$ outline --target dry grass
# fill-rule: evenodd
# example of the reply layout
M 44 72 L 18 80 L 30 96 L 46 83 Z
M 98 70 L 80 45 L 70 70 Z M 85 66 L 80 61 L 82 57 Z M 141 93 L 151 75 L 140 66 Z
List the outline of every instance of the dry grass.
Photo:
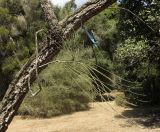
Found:
M 159 127 L 155 129 L 147 128 L 143 127 L 145 126 L 141 126 L 137 123 L 133 124 L 127 121 L 130 119 L 119 118 L 119 115 L 109 106 L 110 105 L 116 109 L 119 113 L 123 113 L 127 111 L 132 111 L 134 110 L 130 108 L 126 108 L 118 106 L 113 102 L 109 102 L 109 105 L 107 103 L 92 103 L 90 104 L 91 108 L 89 111 L 85 111 L 73 113 L 73 114 L 56 117 L 49 119 L 25 119 L 25 120 L 19 117 L 15 117 L 14 121 L 11 124 L 7 132 L 14 132 L 18 130 L 20 132 L 71 132 L 137 132 L 156 132 L 160 131 Z M 132 117 L 134 117 L 135 113 L 133 112 L 134 113 L 131 112 Z M 140 114 L 140 111 L 136 112 Z

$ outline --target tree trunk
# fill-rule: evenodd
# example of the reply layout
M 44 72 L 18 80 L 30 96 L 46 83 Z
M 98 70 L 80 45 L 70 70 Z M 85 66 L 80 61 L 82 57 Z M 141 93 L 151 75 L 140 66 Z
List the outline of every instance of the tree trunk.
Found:
M 113 4 L 117 0 L 97 0 L 93 2 L 88 2 L 72 15 L 70 16 L 58 23 L 58 21 L 52 9 L 52 7 L 49 1 L 47 0 L 40 0 L 44 15 L 45 19 L 48 24 L 49 28 L 48 33 L 48 40 L 47 44 L 43 44 L 43 45 L 47 45 L 41 49 L 37 60 L 36 55 L 33 55 L 29 60 L 23 67 L 16 76 L 15 78 L 9 86 L 9 87 L 3 99 L 2 103 L 0 107 L 0 132 L 4 132 L 6 131 L 14 116 L 18 110 L 25 96 L 28 93 L 29 89 L 28 84 L 28 80 L 30 77 L 30 82 L 31 84 L 35 81 L 36 77 L 36 71 L 37 65 L 40 66 L 51 61 L 59 52 L 62 46 L 62 40 L 65 39 L 75 31 L 83 24 L 92 17 L 100 12 L 109 6 Z M 38 68 L 38 72 L 42 71 L 45 67 L 41 68 Z

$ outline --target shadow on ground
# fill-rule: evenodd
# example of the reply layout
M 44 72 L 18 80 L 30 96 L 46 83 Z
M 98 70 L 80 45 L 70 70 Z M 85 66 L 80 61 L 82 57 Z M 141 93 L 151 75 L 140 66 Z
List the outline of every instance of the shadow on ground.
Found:
M 122 112 L 122 115 L 123 115 L 129 119 L 127 120 L 132 120 L 139 124 L 140 125 L 144 127 L 151 128 L 160 128 L 160 108 L 137 108 L 130 110 L 124 110 L 126 111 Z M 123 117 L 119 115 L 118 115 L 114 117 L 118 118 L 123 118 Z

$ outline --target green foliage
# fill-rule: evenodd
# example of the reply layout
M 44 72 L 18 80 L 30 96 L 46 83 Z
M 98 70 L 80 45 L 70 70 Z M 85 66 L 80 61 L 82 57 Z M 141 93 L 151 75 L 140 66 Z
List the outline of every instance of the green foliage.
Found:
M 0 80 L 1 86 L 0 97 L 2 98 L 6 89 L 13 78 L 16 72 L 20 67 L 31 55 L 35 49 L 35 32 L 41 29 L 46 29 L 46 25 L 42 17 L 42 12 L 39 5 L 39 0 L 27 1 L 29 0 L 18 0 L 14 1 L 6 0 L 1 0 L 0 3 L 2 7 L 0 14 L 0 20 L 1 28 L 0 32 L 1 36 L 5 36 L 0 47 L 0 53 L 2 53 L 0 57 Z M 49 117 L 62 114 L 74 112 L 75 111 L 88 109 L 88 103 L 92 98 L 90 92 L 92 88 L 92 81 L 88 75 L 90 71 L 85 71 L 82 67 L 76 64 L 70 65 L 62 64 L 54 64 L 49 66 L 45 71 L 40 74 L 39 81 L 43 88 L 42 92 L 38 96 L 34 98 L 30 97 L 29 93 L 20 109 L 19 113 L 23 115 L 30 115 L 36 117 Z M 75 34 L 74 39 L 71 39 L 65 42 L 66 46 L 66 50 L 59 54 L 58 58 L 62 60 L 72 60 L 74 55 L 74 59 L 80 60 L 84 60 L 83 57 L 93 60 L 92 54 L 92 50 L 89 49 L 78 51 L 74 50 L 79 47 L 81 50 L 84 45 L 78 46 L 82 41 L 79 34 Z M 57 16 L 61 16 L 61 18 L 72 12 L 71 7 L 74 1 L 67 3 L 65 7 L 61 9 L 57 7 Z M 38 35 L 38 41 L 40 42 L 43 36 L 43 32 Z M 38 88 L 38 84 L 35 83 L 32 88 L 36 90 Z M 77 74 L 74 70 L 78 70 L 84 71 L 81 74 Z M 76 41 L 79 42 L 75 45 L 74 45 Z M 14 11 L 12 7 L 16 8 Z M 92 62 L 89 64 L 93 64 Z
M 125 102 L 127 102 L 124 94 L 121 94 L 117 96 L 115 100 L 116 104 L 120 106 L 124 106 L 123 107 L 127 106 L 127 103 Z
M 48 117 L 74 112 L 74 111 L 85 110 L 89 108 L 88 105 L 89 101 L 91 101 L 92 97 L 90 91 L 91 93 L 92 86 L 92 82 L 88 75 L 89 71 L 85 71 L 82 66 L 77 64 L 58 63 L 56 64 L 52 64 L 40 74 L 39 81 L 42 85 L 43 89 L 41 93 L 38 96 L 34 97 L 30 97 L 30 94 L 27 96 L 22 105 L 19 111 L 19 114 L 26 115 L 28 115 L 36 117 Z M 70 56 L 71 52 L 63 51 L 61 54 L 57 59 L 59 59 L 63 58 L 64 60 L 68 60 L 72 59 L 72 56 Z M 80 71 L 84 71 L 86 72 L 84 73 L 78 74 L 74 71 L 76 70 Z M 33 89 L 37 89 L 37 84 L 34 84 Z M 82 53 L 83 55 L 83 50 Z
M 115 50 L 117 42 L 119 41 L 119 35 L 116 33 L 118 32 L 117 27 L 119 12 L 117 10 L 113 9 L 112 8 L 117 8 L 117 6 L 116 4 L 111 7 L 111 8 L 111 9 L 107 9 L 102 12 L 98 15 L 94 17 L 90 20 L 89 21 L 86 26 L 90 29 L 94 31 L 93 32 L 96 37 L 98 41 L 99 48 L 101 48 L 101 52 L 105 51 L 105 55 L 110 59 L 113 60 L 113 54 Z
M 122 89 L 129 90 L 147 95 L 146 99 L 151 101 L 151 104 L 159 104 L 160 96 L 159 97 L 160 89 L 160 70 L 159 66 L 160 62 L 159 33 L 159 16 L 160 2 L 157 0 L 121 0 L 119 7 L 116 3 L 110 8 L 104 11 L 90 20 L 85 24 L 86 29 L 92 30 L 98 42 L 98 48 L 93 51 L 92 47 L 84 48 L 84 44 L 86 41 L 86 34 L 81 29 L 73 35 L 75 36 L 64 43 L 63 51 L 56 57 L 60 60 L 71 61 L 79 61 L 95 68 L 112 79 L 114 75 L 106 71 L 114 71 L 124 78 L 132 81 L 141 82 L 143 87 L 139 87 L 136 83 L 130 83 L 120 79 L 118 80 Z M 41 29 L 47 29 L 47 24 L 44 22 L 39 0 L 0 0 L 0 79 L 1 86 L 0 91 L 0 99 L 2 98 L 9 84 L 13 78 L 16 72 L 25 61 L 32 55 L 35 50 L 35 32 Z M 45 71 L 41 73 L 37 81 L 39 81 L 43 87 L 42 92 L 37 97 L 32 98 L 28 94 L 19 112 L 21 114 L 32 115 L 36 117 L 50 117 L 54 115 L 59 115 L 64 113 L 68 113 L 79 110 L 83 110 L 88 108 L 88 102 L 92 99 L 90 93 L 95 86 L 96 81 L 91 79 L 92 70 L 83 70 L 86 68 L 81 65 L 74 62 L 73 64 L 67 64 L 61 63 L 50 65 Z M 67 16 L 72 13 L 76 7 L 75 0 L 71 0 L 63 8 L 57 7 L 54 8 L 55 13 L 59 20 Z M 145 99 L 125 91 L 123 95 L 116 98 L 120 105 L 127 100 L 138 104 L 137 99 L 141 100 Z M 110 89 L 114 89 L 111 81 L 110 81 L 97 72 L 96 73 L 95 77 L 107 85 L 111 85 Z M 44 33 L 40 33 L 37 40 L 41 43 Z M 34 83 L 33 89 L 38 89 L 38 84 Z M 105 69 L 102 69 L 95 66 L 95 62 Z M 128 8 L 131 11 L 127 11 Z
M 18 63 L 16 59 L 12 57 L 10 57 L 6 58 L 3 62 L 2 69 L 4 74 L 10 73 L 14 72 L 13 71 L 14 68 L 15 70 L 19 68 L 19 67 Z
M 1 37 L 7 37 L 9 35 L 9 31 L 5 28 L 1 26 L 0 27 L 0 33 Z
M 42 18 L 42 12 L 39 5 L 40 5 L 39 0 L 28 1 L 24 0 L 0 0 L 0 78 L 7 78 L 7 80 L 1 82 L 2 86 L 0 89 L 1 94 L 2 96 L 3 95 L 6 90 L 8 86 L 8 85 L 13 78 L 12 78 L 15 74 L 15 73 L 20 67 L 20 65 L 23 65 L 26 60 L 31 56 L 34 51 L 35 45 L 35 32 L 43 28 L 45 29 L 46 25 Z M 38 36 L 39 42 L 40 42 L 43 35 L 44 34 L 42 34 Z M 3 97 L 1 96 L 0 95 L 0 99 Z
M 11 18 L 11 16 L 9 14 L 9 10 L 6 8 L 4 8 L 0 7 L 0 17 L 1 19 L 0 20 L 1 26 L 6 24 L 10 22 Z
M 145 42 L 144 40 L 138 41 L 137 41 L 134 39 L 128 38 L 130 39 L 128 39 L 122 43 L 118 45 L 117 49 L 114 56 L 115 61 L 116 65 L 115 69 L 117 69 L 121 75 L 123 75 L 124 78 L 130 78 L 130 80 L 135 81 L 141 81 L 147 76 L 148 72 L 148 70 L 147 65 L 149 60 L 148 59 L 148 55 L 149 47 Z
M 144 40 L 143 40 L 136 42 L 135 39 L 131 40 L 133 39 L 128 39 L 126 40 L 124 41 L 126 42 L 119 44 L 121 45 L 118 45 L 116 52 L 117 56 L 116 56 L 119 61 L 121 60 L 122 62 L 126 60 L 128 60 L 137 61 L 137 60 L 141 61 L 145 58 L 147 58 L 148 50 L 149 50 L 149 46 L 145 44 Z
M 159 78 L 159 45 L 158 47 L 159 41 L 158 37 L 159 35 L 159 27 L 157 22 L 159 15 L 160 4 L 159 1 L 155 0 L 156 1 L 150 0 L 141 0 L 137 1 L 127 0 L 122 0 L 120 6 L 120 7 L 124 8 L 120 11 L 120 17 L 117 27 L 118 25 L 118 32 L 120 35 L 121 41 L 118 47 L 117 48 L 115 56 L 117 62 L 115 63 L 117 68 L 116 68 L 122 76 L 129 79 L 133 81 L 138 81 L 142 83 L 143 85 L 143 91 L 141 88 L 137 89 L 138 92 L 142 92 L 148 96 L 144 99 L 146 99 L 150 101 L 151 102 L 147 104 L 151 104 L 154 105 L 159 104 L 158 99 L 159 101 L 159 97 L 154 93 L 160 92 L 159 87 L 156 82 Z M 135 101 L 135 95 L 125 94 L 130 99 Z M 142 100 L 145 98 L 141 97 L 138 97 L 138 99 Z M 127 11 L 128 8 L 131 11 Z

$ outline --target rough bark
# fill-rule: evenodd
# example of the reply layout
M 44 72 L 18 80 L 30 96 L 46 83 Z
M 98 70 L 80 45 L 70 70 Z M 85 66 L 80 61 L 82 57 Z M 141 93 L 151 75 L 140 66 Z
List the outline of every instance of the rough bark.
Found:
M 89 19 L 103 10 L 114 3 L 117 0 L 101 0 L 93 2 L 89 2 L 72 15 L 68 17 L 62 21 L 58 23 L 58 22 L 52 9 L 51 4 L 47 1 L 49 0 L 40 0 L 41 2 L 41 6 L 43 10 L 45 19 L 48 24 L 49 28 L 48 35 L 48 43 L 42 45 L 46 45 L 44 48 L 39 51 L 38 62 L 38 66 L 42 65 L 52 60 L 59 52 L 62 45 L 62 39 L 65 38 L 71 34 L 72 34 L 73 30 L 75 31 L 84 23 Z M 35 80 L 36 78 L 36 55 L 33 55 L 30 59 L 23 67 L 9 86 L 9 87 L 4 98 L 3 99 L 0 110 L 0 132 L 4 132 L 6 131 L 14 116 L 18 110 L 25 96 L 28 92 L 29 91 L 28 84 L 28 80 L 30 75 L 30 81 L 31 85 Z M 38 68 L 38 72 L 42 71 L 45 67 L 41 68 Z
M 58 23 L 61 25 L 63 32 L 63 37 L 65 38 L 69 36 L 82 26 L 85 22 L 102 11 L 107 8 L 107 7 L 112 5 L 112 4 L 116 2 L 116 0 L 94 0 L 96 1 L 88 2 L 82 6 L 82 7 L 73 14 L 72 15 L 67 17 Z

